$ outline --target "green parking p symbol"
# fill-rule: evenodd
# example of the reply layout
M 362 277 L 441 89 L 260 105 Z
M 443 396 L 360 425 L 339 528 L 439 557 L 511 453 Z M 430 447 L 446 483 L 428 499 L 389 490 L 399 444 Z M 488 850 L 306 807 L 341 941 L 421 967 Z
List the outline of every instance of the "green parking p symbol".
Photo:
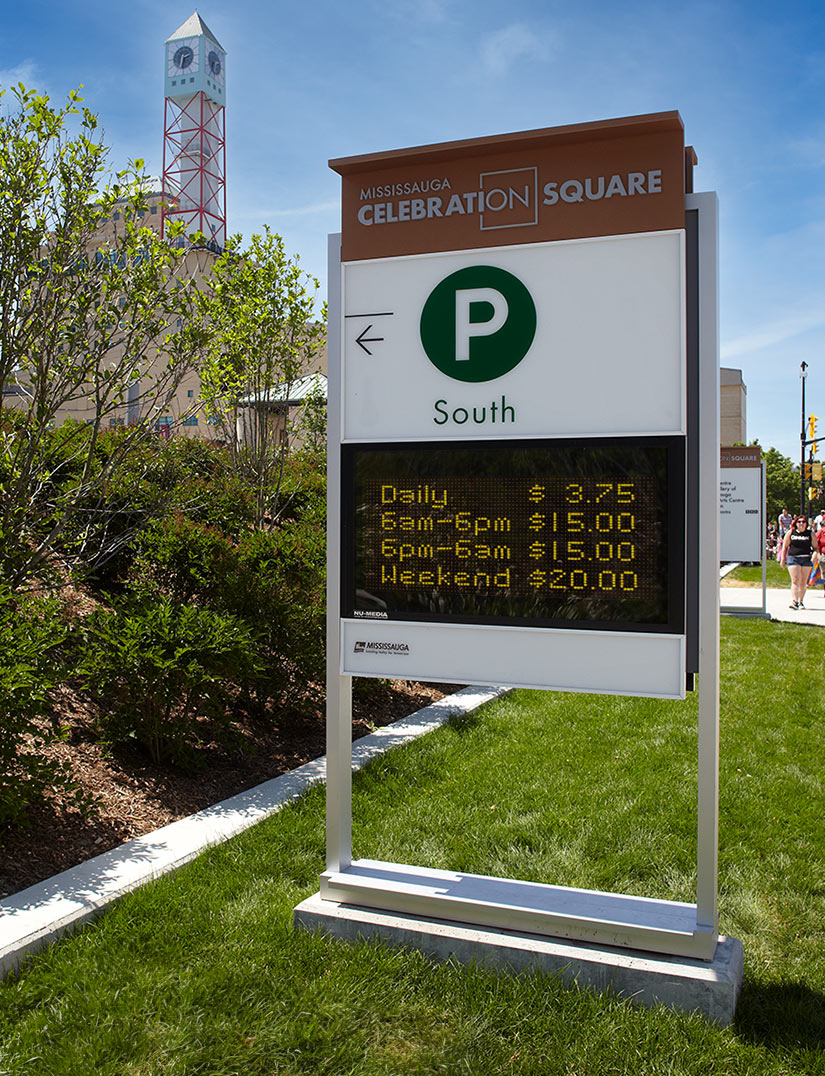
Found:
M 532 297 L 522 282 L 512 274 L 497 267 L 481 265 L 458 270 L 441 281 L 430 294 L 423 308 L 420 321 L 420 334 L 423 347 L 431 362 L 442 372 L 455 379 L 467 382 L 481 382 L 495 379 L 510 371 L 524 358 L 532 343 L 536 332 L 536 311 Z

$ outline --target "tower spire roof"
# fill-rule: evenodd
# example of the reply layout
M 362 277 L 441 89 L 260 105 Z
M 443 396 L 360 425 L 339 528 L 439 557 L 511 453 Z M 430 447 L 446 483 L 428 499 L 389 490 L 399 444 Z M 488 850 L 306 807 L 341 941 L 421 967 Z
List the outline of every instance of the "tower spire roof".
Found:
M 167 43 L 176 39 L 185 38 L 203 35 L 209 38 L 223 50 L 223 47 L 196 10 L 170 37 L 166 39 Z

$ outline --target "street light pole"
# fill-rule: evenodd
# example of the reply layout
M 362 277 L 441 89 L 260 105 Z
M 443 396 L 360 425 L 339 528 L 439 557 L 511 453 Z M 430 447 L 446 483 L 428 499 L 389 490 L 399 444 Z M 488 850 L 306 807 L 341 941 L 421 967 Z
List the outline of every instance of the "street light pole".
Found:
M 806 509 L 805 468 L 805 455 L 806 427 L 805 404 L 805 394 L 807 370 L 808 365 L 804 360 L 800 367 L 800 376 L 802 384 L 802 403 L 801 426 L 800 489 L 800 515 L 807 515 Z

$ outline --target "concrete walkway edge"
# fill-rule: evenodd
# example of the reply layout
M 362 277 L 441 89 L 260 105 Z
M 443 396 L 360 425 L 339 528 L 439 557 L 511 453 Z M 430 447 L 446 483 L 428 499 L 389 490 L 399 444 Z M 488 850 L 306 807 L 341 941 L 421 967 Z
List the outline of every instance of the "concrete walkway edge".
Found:
M 289 772 L 146 835 L 137 838 L 0 901 L 0 978 L 19 966 L 23 958 L 57 939 L 61 934 L 90 920 L 130 891 L 186 864 L 207 848 L 225 841 L 281 809 L 325 778 L 326 760 L 324 755 Z M 467 687 L 353 743 L 352 770 L 357 771 L 371 759 L 445 724 L 452 717 L 468 713 L 513 689 L 503 687 Z

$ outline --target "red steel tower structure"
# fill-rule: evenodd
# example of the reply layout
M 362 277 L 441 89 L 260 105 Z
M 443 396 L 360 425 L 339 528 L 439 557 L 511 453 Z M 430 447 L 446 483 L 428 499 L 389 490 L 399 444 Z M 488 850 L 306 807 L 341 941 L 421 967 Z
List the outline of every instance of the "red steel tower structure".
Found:
M 168 224 L 175 220 L 182 221 L 186 235 L 202 232 L 209 248 L 217 252 L 223 249 L 226 241 L 226 175 L 225 134 L 226 56 L 225 51 L 196 11 L 165 43 L 165 93 L 163 171 L 162 183 L 163 201 L 162 234 L 166 234 Z

